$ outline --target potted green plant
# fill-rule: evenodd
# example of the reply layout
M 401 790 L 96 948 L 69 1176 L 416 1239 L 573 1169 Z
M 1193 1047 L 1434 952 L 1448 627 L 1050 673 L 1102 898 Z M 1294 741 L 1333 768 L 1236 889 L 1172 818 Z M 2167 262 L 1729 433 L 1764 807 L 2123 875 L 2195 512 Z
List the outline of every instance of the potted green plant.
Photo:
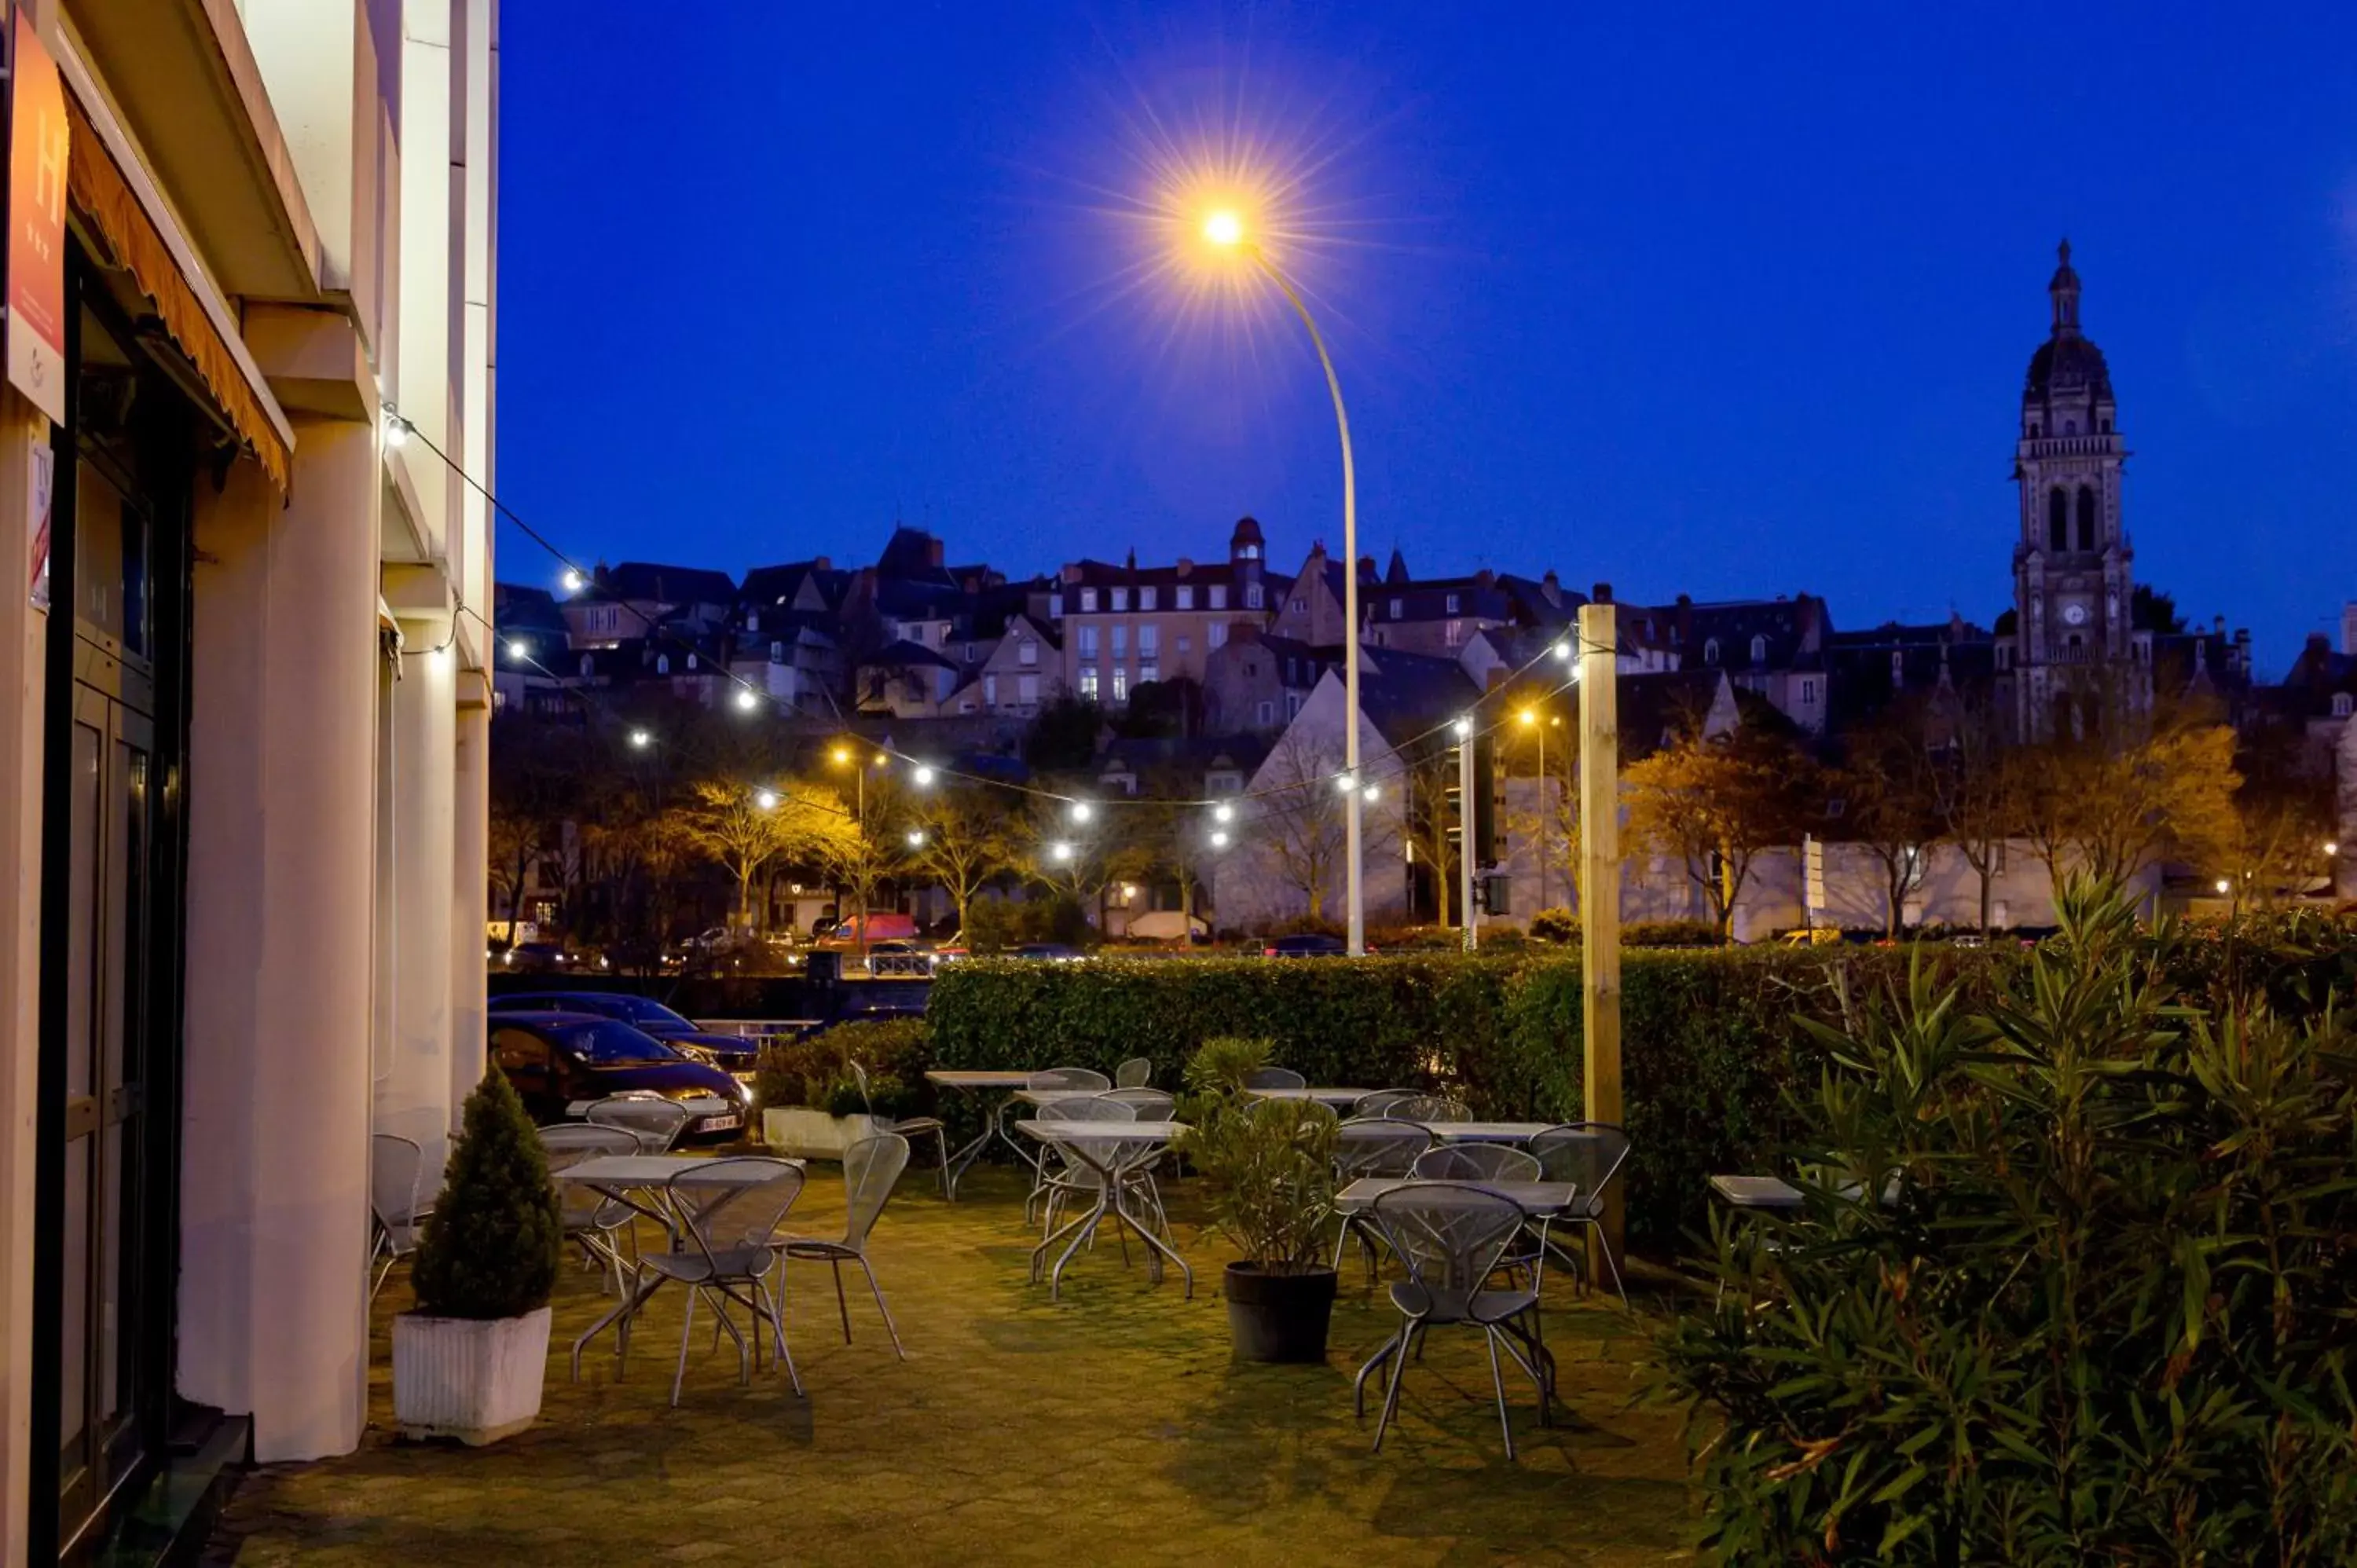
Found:
M 1189 1129 L 1178 1144 L 1204 1182 L 1212 1220 L 1243 1255 L 1225 1269 L 1223 1286 L 1235 1353 L 1243 1359 L 1276 1362 L 1323 1362 L 1336 1288 L 1336 1272 L 1325 1262 L 1323 1230 L 1333 1210 L 1337 1118 L 1323 1105 L 1305 1101 L 1261 1101 L 1246 1092 L 1247 1077 L 1270 1060 L 1271 1041 L 1227 1037 L 1207 1040 L 1189 1060 L 1179 1113 Z
M 531 1425 L 541 1405 L 551 1322 L 550 1299 L 561 1257 L 563 1226 L 544 1154 L 531 1120 L 504 1075 L 493 1070 L 469 1096 L 444 1187 L 424 1227 L 412 1268 L 416 1308 L 393 1319 L 392 1346 L 395 1420 L 405 1436 L 450 1436 L 472 1445 L 491 1443 Z

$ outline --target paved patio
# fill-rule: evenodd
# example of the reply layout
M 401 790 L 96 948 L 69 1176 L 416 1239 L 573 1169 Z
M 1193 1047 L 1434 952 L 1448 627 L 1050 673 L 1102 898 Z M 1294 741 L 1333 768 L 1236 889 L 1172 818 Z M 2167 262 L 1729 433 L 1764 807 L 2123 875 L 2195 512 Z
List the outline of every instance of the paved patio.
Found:
M 388 1321 L 410 1303 L 404 1270 L 378 1298 L 371 1429 L 357 1454 L 316 1465 L 266 1467 L 246 1478 L 207 1555 L 216 1564 L 633 1565 L 698 1562 L 886 1564 L 1249 1563 L 1655 1564 L 1680 1561 L 1692 1507 L 1675 1412 L 1631 1404 L 1639 1326 L 1619 1309 L 1551 1288 L 1547 1327 L 1569 1416 L 1538 1429 L 1527 1383 L 1509 1382 L 1522 1462 L 1503 1459 L 1480 1336 L 1437 1329 L 1403 1393 L 1402 1417 L 1379 1456 L 1351 1411 L 1350 1374 L 1387 1332 L 1387 1313 L 1348 1269 L 1325 1368 L 1232 1365 L 1217 1277 L 1228 1251 L 1175 1201 L 1174 1223 L 1199 1280 L 1191 1303 L 1106 1243 L 1073 1262 L 1059 1304 L 1028 1283 L 1020 1191 L 1009 1173 L 976 1171 L 952 1208 L 919 1169 L 907 1176 L 872 1244 L 909 1358 L 897 1362 L 871 1303 L 853 1297 L 854 1344 L 844 1345 L 823 1267 L 794 1265 L 788 1329 L 809 1399 L 765 1373 L 739 1388 L 733 1348 L 699 1329 L 681 1408 L 667 1405 L 682 1298 L 668 1290 L 651 1305 L 621 1381 L 608 1346 L 569 1383 L 562 1349 L 606 1304 L 591 1273 L 565 1270 L 545 1407 L 536 1428 L 490 1450 L 404 1444 L 392 1438 Z M 843 1205 L 834 1166 L 815 1165 L 794 1229 L 838 1234 Z

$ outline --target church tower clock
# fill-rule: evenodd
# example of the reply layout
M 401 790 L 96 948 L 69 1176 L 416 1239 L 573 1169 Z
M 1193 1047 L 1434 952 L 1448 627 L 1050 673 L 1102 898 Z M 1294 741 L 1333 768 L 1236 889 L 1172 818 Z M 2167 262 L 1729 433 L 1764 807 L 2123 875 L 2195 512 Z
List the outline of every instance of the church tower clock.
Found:
M 2121 478 L 2126 457 L 2106 361 L 2080 327 L 2081 285 L 2065 241 L 2050 283 L 2051 332 L 2030 359 L 2022 400 L 2015 470 L 2019 497 L 2019 530 L 2014 554 L 2016 626 L 2010 650 L 2018 735 L 2034 740 L 2062 733 L 2085 735 L 2150 705 L 2150 639 L 2131 628 L 2133 553 L 2121 521 Z

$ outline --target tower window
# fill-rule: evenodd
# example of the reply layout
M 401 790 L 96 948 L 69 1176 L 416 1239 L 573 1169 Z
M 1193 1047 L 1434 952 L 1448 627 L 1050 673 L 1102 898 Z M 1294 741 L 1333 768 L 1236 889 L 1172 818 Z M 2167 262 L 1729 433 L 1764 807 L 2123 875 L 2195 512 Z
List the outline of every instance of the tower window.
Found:
M 2093 552 L 2096 547 L 2097 527 L 2096 523 L 2097 503 L 2095 492 L 2091 487 L 2082 486 L 2078 491 L 2077 512 L 2078 546 L 2081 551 Z
M 1751 641 L 1751 660 L 1755 665 L 1765 664 L 1767 658 L 1767 642 L 1764 636 L 1755 636 Z
M 2104 416 L 2098 419 L 2098 429 L 2100 434 L 2108 435 L 2112 432 L 2112 424 L 2109 416 Z
M 2049 542 L 2050 550 L 2059 552 L 2068 549 L 2069 499 L 2063 487 L 2056 486 L 2050 489 L 2048 509 Z
M 2029 426 L 2029 435 L 2032 439 L 2040 438 L 2042 432 L 2042 426 L 2040 422 L 2032 421 Z
M 1706 640 L 1703 652 L 1706 665 L 1714 667 L 1718 664 L 1720 650 L 1717 640 L 1714 638 Z

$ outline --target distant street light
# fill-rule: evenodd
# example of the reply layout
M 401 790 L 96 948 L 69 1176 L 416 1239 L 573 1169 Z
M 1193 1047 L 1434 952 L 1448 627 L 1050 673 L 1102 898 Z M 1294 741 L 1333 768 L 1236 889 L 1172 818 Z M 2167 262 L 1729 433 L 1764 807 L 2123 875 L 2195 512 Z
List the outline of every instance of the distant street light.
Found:
M 651 745 L 652 739 L 651 733 L 643 728 L 635 728 L 630 732 L 629 740 L 632 747 L 643 749 Z
M 2232 885 L 2229 879 L 2222 877 L 2217 880 L 2214 885 L 2216 893 L 2222 896 L 2231 893 Z
M 776 791 L 763 788 L 755 794 L 755 802 L 758 808 L 765 811 L 773 810 L 780 804 L 780 797 Z
M 912 849 L 920 849 L 926 842 L 926 834 L 921 830 L 910 830 L 906 836 L 908 846 Z

